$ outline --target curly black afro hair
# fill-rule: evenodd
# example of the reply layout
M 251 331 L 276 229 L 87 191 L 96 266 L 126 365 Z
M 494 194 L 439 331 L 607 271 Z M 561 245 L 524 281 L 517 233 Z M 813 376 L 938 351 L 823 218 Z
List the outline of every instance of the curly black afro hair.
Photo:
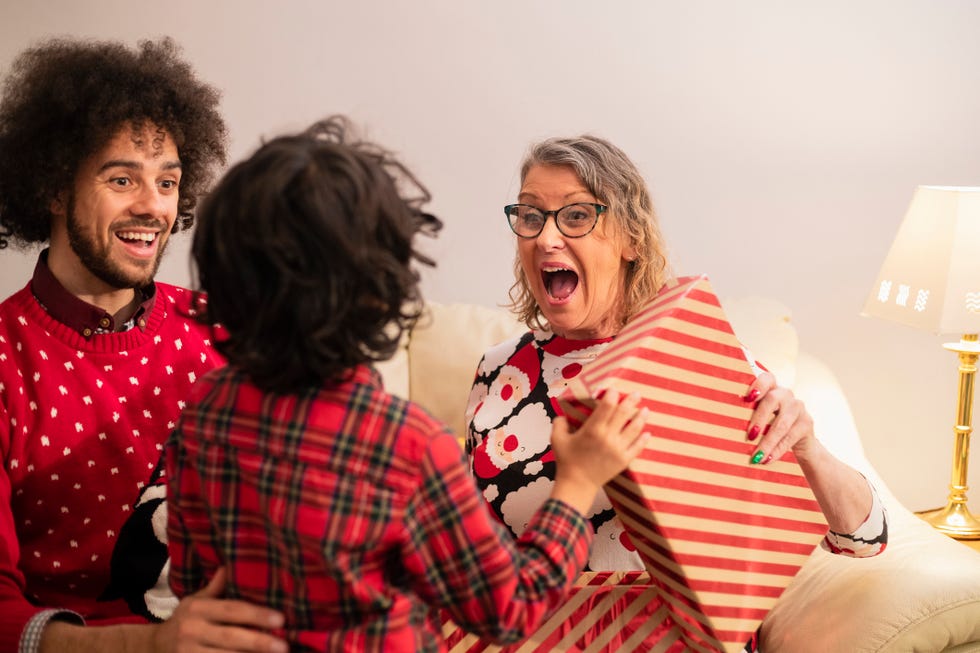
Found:
M 183 168 L 175 232 L 190 226 L 199 195 L 207 189 L 219 167 L 226 162 L 226 126 L 218 111 L 219 91 L 199 80 L 171 38 L 142 42 L 134 50 L 118 42 L 53 39 L 28 49 L 17 57 L 4 82 L 0 104 L 0 249 L 12 242 L 25 246 L 46 241 L 50 233 L 50 203 L 71 186 L 82 161 L 106 145 L 122 128 L 152 126 L 164 129 L 176 143 Z

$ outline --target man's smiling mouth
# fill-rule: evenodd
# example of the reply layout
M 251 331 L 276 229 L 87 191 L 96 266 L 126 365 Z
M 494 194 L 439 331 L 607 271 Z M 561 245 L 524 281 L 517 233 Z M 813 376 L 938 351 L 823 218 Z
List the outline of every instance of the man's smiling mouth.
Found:
M 158 235 L 157 233 L 121 231 L 116 233 L 116 237 L 128 244 L 137 244 L 142 243 L 142 247 L 150 247 L 155 241 Z

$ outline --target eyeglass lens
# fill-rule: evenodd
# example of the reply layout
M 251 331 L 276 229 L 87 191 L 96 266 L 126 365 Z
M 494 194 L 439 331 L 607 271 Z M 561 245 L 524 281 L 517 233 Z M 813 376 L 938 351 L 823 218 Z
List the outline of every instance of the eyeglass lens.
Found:
M 508 216 L 512 228 L 517 235 L 524 237 L 536 237 L 543 229 L 548 215 L 554 215 L 559 231 L 566 236 L 571 237 L 583 236 L 590 232 L 596 223 L 599 213 L 596 205 L 588 203 L 576 203 L 561 208 L 556 211 L 543 211 L 533 206 L 521 204 L 508 206 Z

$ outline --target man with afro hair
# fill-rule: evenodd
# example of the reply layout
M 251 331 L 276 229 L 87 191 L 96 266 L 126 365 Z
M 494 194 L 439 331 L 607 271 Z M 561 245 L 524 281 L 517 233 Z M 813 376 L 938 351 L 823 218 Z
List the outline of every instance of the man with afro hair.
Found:
M 140 43 L 136 49 L 112 42 L 54 39 L 29 48 L 16 58 L 5 80 L 0 101 L 0 248 L 42 246 L 32 278 L 0 307 L 0 651 L 171 651 L 196 649 L 244 651 L 286 650 L 284 643 L 264 630 L 281 624 L 281 615 L 261 607 L 222 599 L 222 576 L 178 605 L 152 605 L 150 588 L 144 610 L 120 587 L 110 568 L 125 521 L 139 505 L 166 438 L 195 379 L 223 362 L 210 343 L 210 330 L 193 318 L 199 308 L 193 292 L 153 280 L 169 238 L 192 223 L 194 206 L 226 158 L 226 127 L 218 110 L 219 92 L 199 80 L 170 38 Z

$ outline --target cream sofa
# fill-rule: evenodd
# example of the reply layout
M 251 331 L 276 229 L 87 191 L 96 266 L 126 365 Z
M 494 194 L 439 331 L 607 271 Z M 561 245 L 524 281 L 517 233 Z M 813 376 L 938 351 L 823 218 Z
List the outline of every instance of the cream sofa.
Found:
M 869 477 L 877 486 L 890 516 L 889 544 L 885 552 L 876 558 L 859 560 L 832 555 L 817 548 L 764 622 L 762 650 L 767 653 L 980 652 L 980 553 L 933 530 L 898 502 L 865 457 L 845 396 L 832 373 L 823 363 L 798 348 L 797 335 L 785 306 L 764 298 L 746 298 L 722 302 L 738 336 L 755 357 L 773 371 L 780 383 L 792 387 L 813 414 L 819 437 L 831 451 Z M 429 304 L 427 315 L 409 336 L 395 357 L 379 366 L 388 390 L 416 401 L 461 434 L 463 430 L 463 413 L 478 360 L 489 346 L 524 330 L 505 310 L 462 304 L 449 305 Z

